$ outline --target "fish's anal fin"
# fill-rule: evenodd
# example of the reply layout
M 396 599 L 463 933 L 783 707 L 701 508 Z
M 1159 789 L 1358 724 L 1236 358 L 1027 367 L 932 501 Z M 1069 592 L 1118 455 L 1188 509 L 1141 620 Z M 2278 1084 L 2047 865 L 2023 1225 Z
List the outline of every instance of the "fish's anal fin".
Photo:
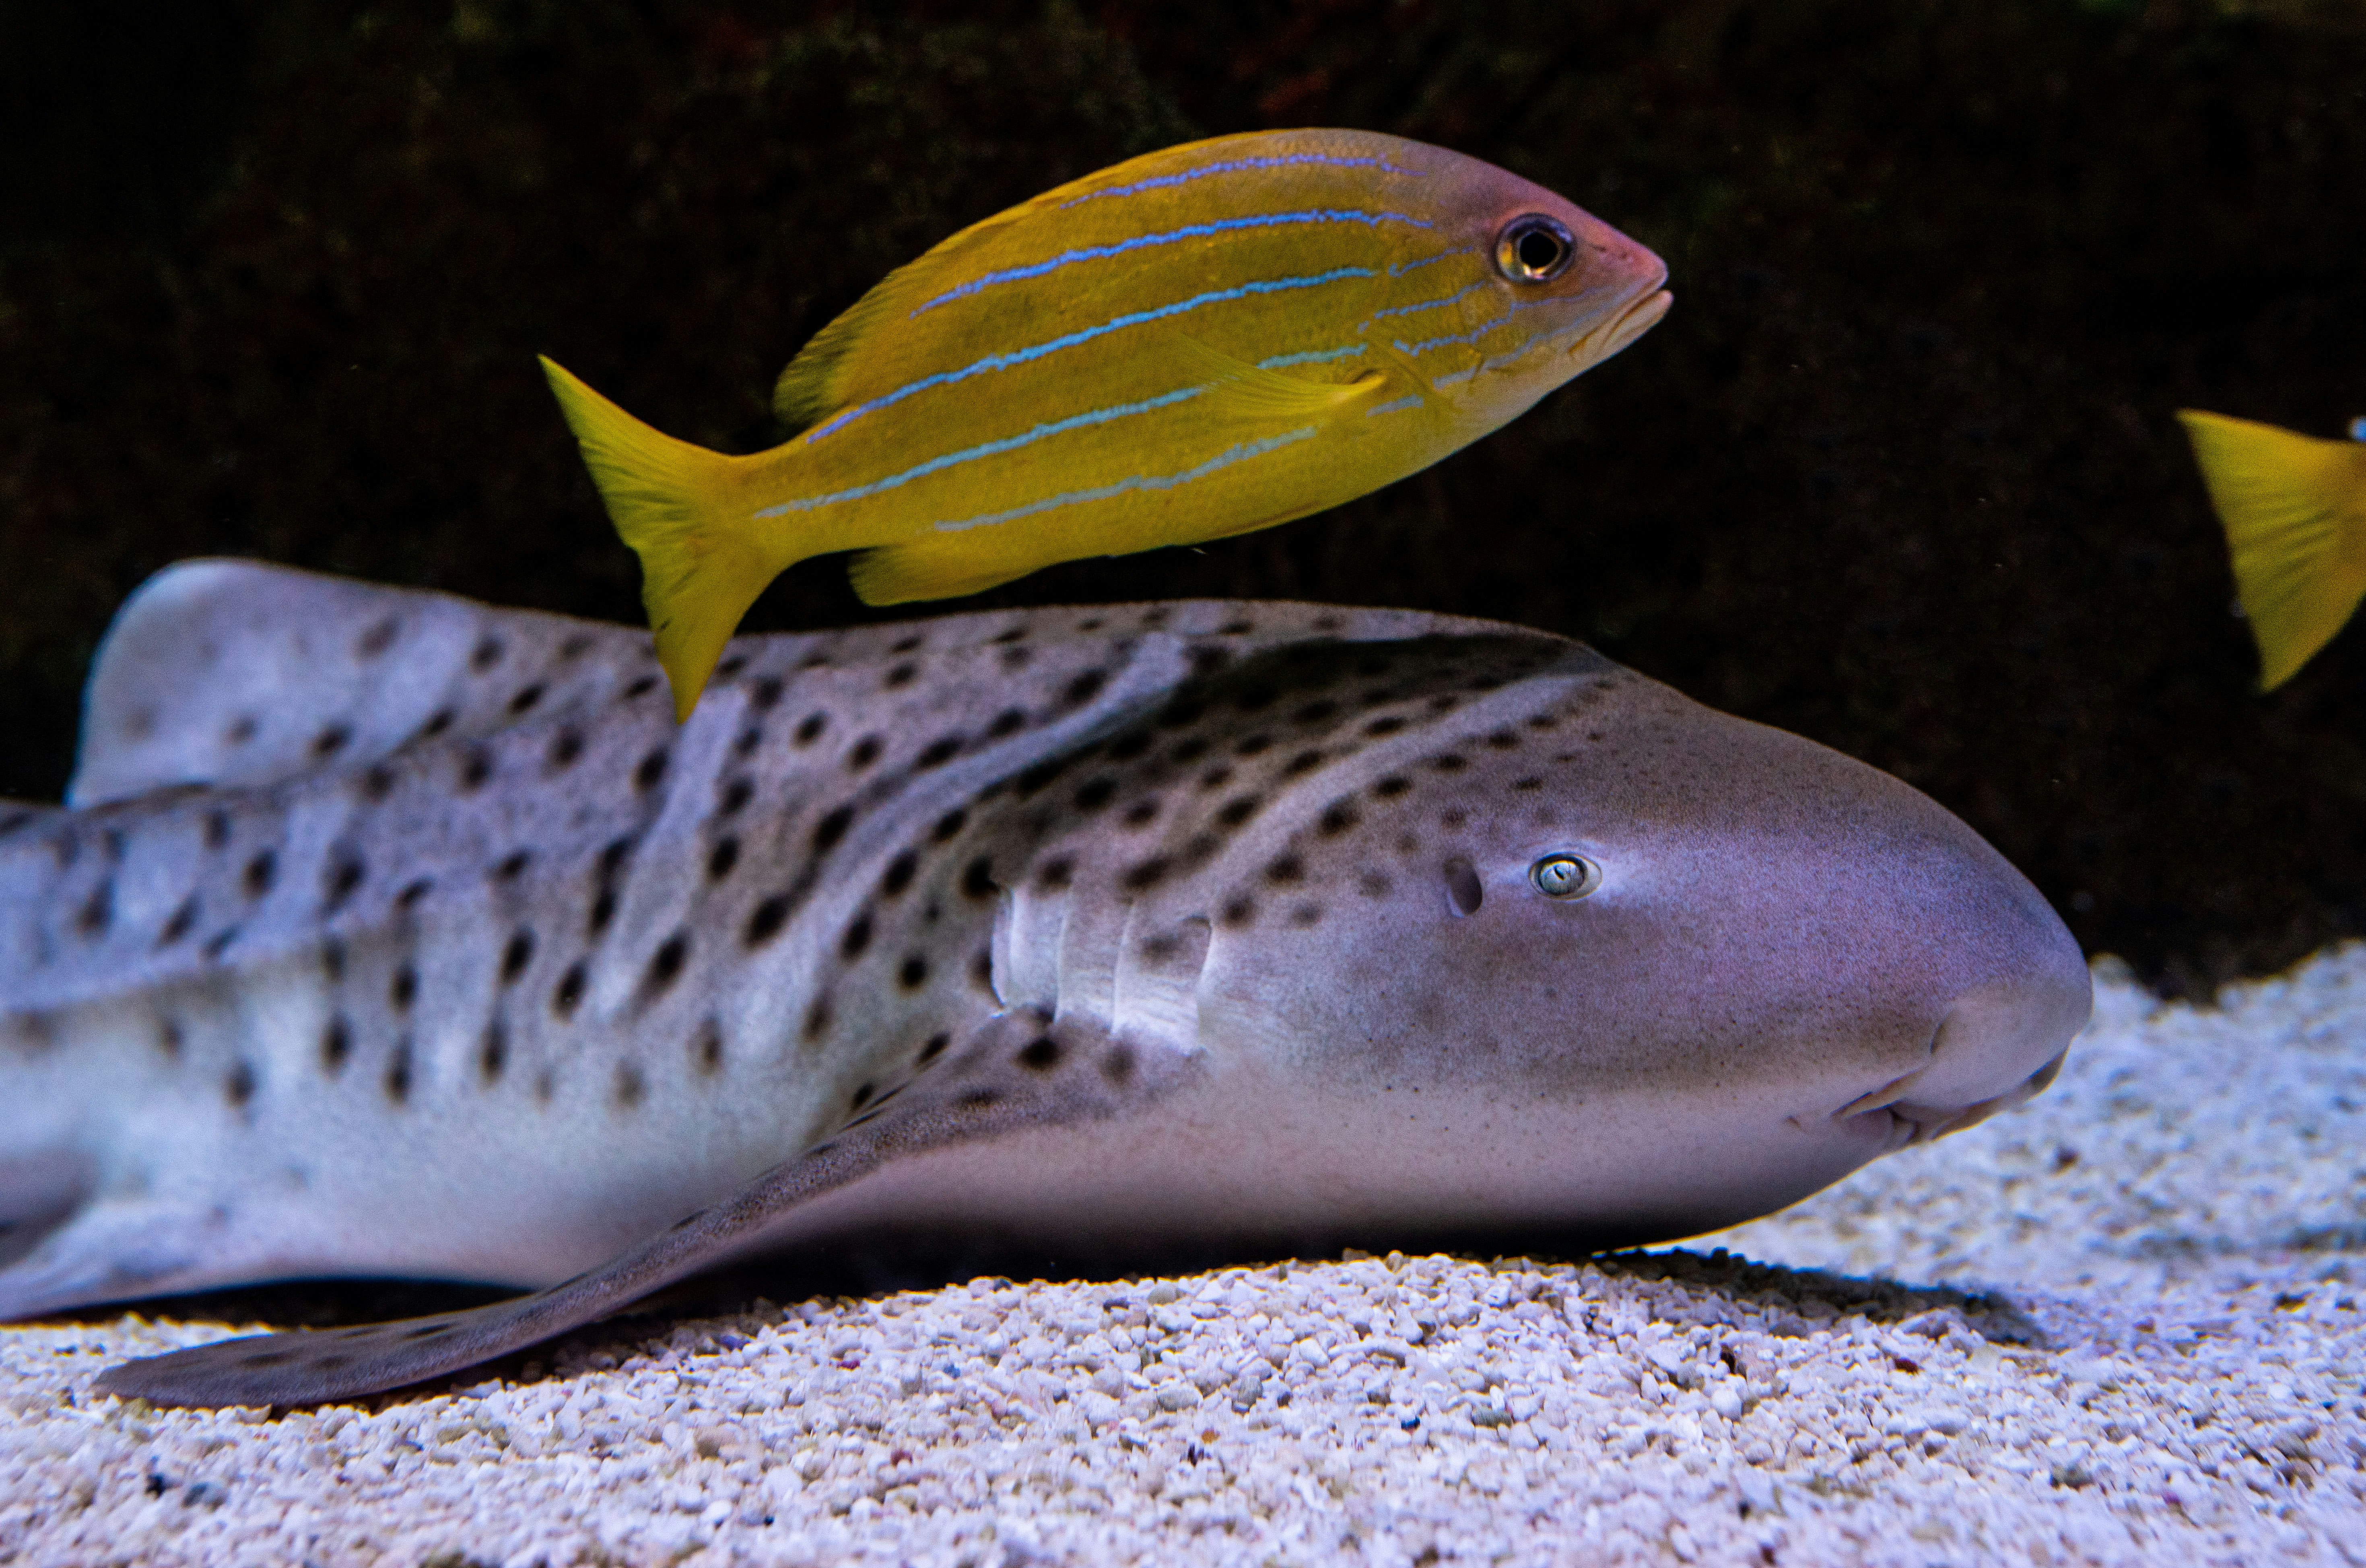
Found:
M 959 534 L 934 535 L 862 550 L 849 563 L 849 577 L 855 592 L 867 604 L 874 606 L 955 597 L 980 592 L 1025 576 L 1050 563 L 1031 558 L 1014 565 L 1007 546 L 997 537 L 986 545 Z
M 2353 442 L 2322 440 L 2259 423 L 2188 409 L 2180 412 L 2215 509 L 2226 532 L 2238 593 L 2260 652 L 2262 690 L 2272 690 L 2295 673 L 2340 630 L 2366 592 L 2366 447 Z
M 774 1167 L 740 1192 L 687 1218 L 598 1269 L 554 1287 L 487 1306 L 402 1321 L 224 1340 L 116 1365 L 97 1378 L 98 1391 L 168 1406 L 310 1405 L 382 1392 L 456 1372 L 592 1323 L 756 1243 L 783 1213 L 905 1156 L 1041 1126 L 1069 1125 L 1123 1114 L 1163 1096 L 1193 1070 L 1193 1061 L 1169 1050 L 1113 1040 L 1100 1026 L 1024 1007 L 992 1017 L 903 1088 L 799 1156 Z

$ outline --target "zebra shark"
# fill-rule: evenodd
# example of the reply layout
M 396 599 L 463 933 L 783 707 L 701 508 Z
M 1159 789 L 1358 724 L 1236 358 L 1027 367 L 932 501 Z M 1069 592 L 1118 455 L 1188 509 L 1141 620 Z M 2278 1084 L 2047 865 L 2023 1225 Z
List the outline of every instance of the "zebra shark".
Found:
M 1558 636 L 1405 611 L 1212 601 L 1007 611 L 731 643 L 704 703 L 678 728 L 646 632 L 231 560 L 163 570 L 127 602 L 96 660 L 67 803 L 0 805 L 0 1318 L 271 1279 L 416 1275 L 530 1287 L 520 1298 L 394 1324 L 233 1339 L 111 1368 L 101 1386 L 165 1404 L 311 1404 L 431 1379 L 548 1337 L 715 1263 L 918 1222 L 1065 1243 L 1211 1238 L 1283 1248 L 1380 1244 L 1468 1223 L 1549 1224 L 1587 1247 L 1691 1235 L 1782 1207 L 1879 1155 L 2015 1105 L 2049 1081 L 2090 1006 L 2080 952 L 2036 890 L 1960 820 L 1898 780 L 1804 739 L 1712 711 Z

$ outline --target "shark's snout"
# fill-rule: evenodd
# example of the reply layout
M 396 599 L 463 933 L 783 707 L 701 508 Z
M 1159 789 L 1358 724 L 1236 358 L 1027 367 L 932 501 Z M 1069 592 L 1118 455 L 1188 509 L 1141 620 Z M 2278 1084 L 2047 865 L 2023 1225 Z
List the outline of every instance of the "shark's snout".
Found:
M 2091 983 L 2078 947 L 2056 920 L 2020 954 L 2017 972 L 1966 990 L 1949 1004 L 1933 1035 L 1927 1062 L 1867 1091 L 1834 1113 L 1853 1135 L 1879 1140 L 1885 1150 L 1932 1140 L 1976 1124 L 2034 1098 L 2060 1074 L 2071 1039 L 2087 1021 L 2091 1006 Z

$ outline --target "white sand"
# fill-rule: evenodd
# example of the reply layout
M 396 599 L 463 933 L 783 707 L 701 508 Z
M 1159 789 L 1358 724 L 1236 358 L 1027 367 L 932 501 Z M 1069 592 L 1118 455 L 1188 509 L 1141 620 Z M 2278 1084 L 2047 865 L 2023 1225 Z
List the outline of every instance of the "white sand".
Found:
M 123 1320 L 0 1331 L 0 1562 L 415 1564 L 1597 1562 L 2366 1562 L 2366 947 L 2225 996 L 2223 1011 L 2157 1007 L 2106 963 L 2095 1023 L 2059 1082 L 2033 1107 L 1932 1147 L 1895 1156 L 1793 1212 L 1714 1238 L 1762 1269 L 1701 1244 L 1594 1267 L 1391 1258 L 1234 1270 L 1177 1280 L 1013 1287 L 1004 1282 L 586 1333 L 514 1382 L 292 1415 L 156 1412 L 91 1395 L 88 1379 L 110 1359 L 220 1335 L 221 1327 Z

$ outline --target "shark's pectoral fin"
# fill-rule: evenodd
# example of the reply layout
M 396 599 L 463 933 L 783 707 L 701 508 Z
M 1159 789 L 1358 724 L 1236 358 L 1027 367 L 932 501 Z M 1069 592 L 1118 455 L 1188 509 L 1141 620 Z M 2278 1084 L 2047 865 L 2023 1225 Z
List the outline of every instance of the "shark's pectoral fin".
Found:
M 904 1089 L 798 1157 L 773 1168 L 738 1194 L 686 1218 L 599 1269 L 538 1292 L 467 1311 L 324 1331 L 299 1331 L 220 1341 L 110 1367 L 96 1382 L 100 1391 L 170 1406 L 307 1405 L 384 1391 L 450 1373 L 529 1346 L 603 1317 L 756 1242 L 782 1213 L 904 1155 L 1043 1125 L 1069 1124 L 1121 1114 L 1156 1098 L 1193 1069 L 1187 1058 L 1117 1040 L 1089 1022 L 1055 1021 L 1042 1009 L 1020 1008 L 995 1016 Z

